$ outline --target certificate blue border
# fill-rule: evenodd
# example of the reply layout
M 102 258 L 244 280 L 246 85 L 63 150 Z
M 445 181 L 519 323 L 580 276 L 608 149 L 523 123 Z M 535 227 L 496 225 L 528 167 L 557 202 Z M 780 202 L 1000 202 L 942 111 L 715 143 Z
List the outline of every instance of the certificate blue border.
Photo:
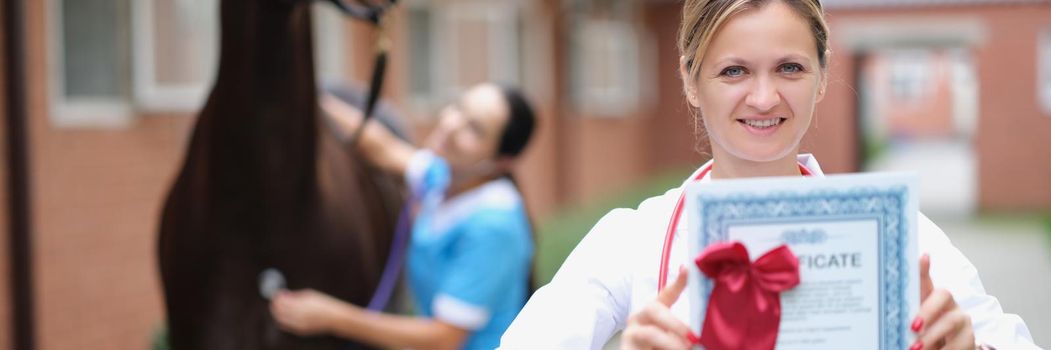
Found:
M 747 223 L 752 225 L 760 221 L 765 224 L 795 222 L 876 220 L 878 224 L 877 240 L 879 244 L 878 248 L 879 278 L 880 349 L 903 349 L 908 347 L 906 338 L 909 313 L 907 302 L 908 268 L 905 253 L 908 236 L 908 216 L 906 211 L 908 192 L 906 186 L 894 186 L 885 189 L 869 188 L 855 188 L 844 190 L 834 190 L 822 189 L 804 193 L 784 192 L 775 192 L 763 195 L 735 194 L 722 197 L 707 195 L 695 196 L 699 216 L 699 239 L 702 249 L 712 243 L 726 241 L 729 227 L 736 224 Z M 701 279 L 704 292 L 703 299 L 708 301 L 712 288 L 710 279 Z

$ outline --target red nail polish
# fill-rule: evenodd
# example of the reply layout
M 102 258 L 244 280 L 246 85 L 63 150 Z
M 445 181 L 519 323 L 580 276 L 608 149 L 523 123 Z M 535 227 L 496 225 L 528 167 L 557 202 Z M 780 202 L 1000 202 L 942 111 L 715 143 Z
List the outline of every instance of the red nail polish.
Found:
M 909 350 L 922 350 L 923 348 L 923 344 L 921 341 L 917 341 L 911 346 L 910 346 Z
M 922 329 L 923 325 L 923 319 L 919 317 L 918 317 L 916 318 L 915 318 L 911 325 L 911 327 L 912 331 L 917 332 L 918 332 Z
M 698 336 L 696 336 L 691 330 L 687 335 L 687 340 L 692 344 L 700 344 L 700 340 Z

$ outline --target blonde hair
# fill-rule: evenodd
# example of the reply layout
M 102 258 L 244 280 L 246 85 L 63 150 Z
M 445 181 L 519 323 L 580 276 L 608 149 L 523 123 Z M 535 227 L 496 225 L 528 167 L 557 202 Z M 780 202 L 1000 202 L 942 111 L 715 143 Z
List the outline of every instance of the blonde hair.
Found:
M 781 1 L 809 22 L 816 45 L 820 66 L 826 69 L 829 52 L 828 47 L 828 28 L 821 5 L 819 0 L 686 0 L 683 9 L 683 14 L 677 42 L 680 54 L 685 58 L 686 68 L 690 78 L 695 78 L 699 72 L 700 60 L 719 28 L 730 18 L 743 11 L 754 8 L 758 8 L 772 1 Z

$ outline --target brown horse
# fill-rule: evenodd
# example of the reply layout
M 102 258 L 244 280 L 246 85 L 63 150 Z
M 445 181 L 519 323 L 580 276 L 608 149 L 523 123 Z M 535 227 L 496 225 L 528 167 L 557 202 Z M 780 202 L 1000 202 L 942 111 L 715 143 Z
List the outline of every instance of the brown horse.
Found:
M 290 288 L 313 288 L 359 305 L 367 304 L 379 280 L 389 247 L 400 199 L 398 180 L 379 175 L 362 163 L 319 118 L 312 50 L 310 0 L 225 0 L 221 2 L 221 50 L 217 79 L 195 125 L 182 168 L 167 198 L 161 219 L 158 252 L 165 299 L 170 343 L 174 349 L 345 349 L 347 342 L 331 338 L 299 338 L 279 331 L 268 312 L 268 301 L 259 294 L 259 274 L 269 267 L 282 271 Z

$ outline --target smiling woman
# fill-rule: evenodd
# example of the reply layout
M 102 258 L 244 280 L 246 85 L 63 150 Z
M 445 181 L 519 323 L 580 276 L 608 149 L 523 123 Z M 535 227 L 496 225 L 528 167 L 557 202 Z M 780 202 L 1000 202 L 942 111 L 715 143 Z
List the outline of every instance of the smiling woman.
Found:
M 761 3 L 741 1 L 726 2 L 688 2 L 684 15 L 694 21 L 685 21 L 679 43 L 683 54 L 680 65 L 688 101 L 696 109 L 710 136 L 714 158 L 724 160 L 712 171 L 715 177 L 755 176 L 755 174 L 737 173 L 743 169 L 762 171 L 775 165 L 782 170 L 770 175 L 798 175 L 795 160 L 799 143 L 811 123 L 815 104 L 823 97 L 827 83 L 827 28 L 822 21 L 807 20 L 802 14 L 820 12 L 815 3 L 807 1 L 773 2 L 764 7 Z M 719 27 L 718 32 L 708 31 L 696 38 L 691 34 L 703 25 Z M 762 168 L 737 166 L 743 162 L 770 164 Z M 712 18 L 715 13 L 722 15 L 705 24 L 702 19 Z M 748 16 L 735 16 L 747 10 Z
M 676 302 L 685 288 L 687 275 L 683 267 L 674 282 L 664 288 L 666 266 L 684 266 L 695 261 L 687 252 L 677 228 L 684 186 L 694 181 L 706 182 L 745 177 L 824 175 L 814 156 L 799 154 L 800 142 L 812 122 L 816 105 L 824 97 L 828 79 L 828 30 L 819 0 L 686 0 L 678 41 L 680 73 L 686 98 L 698 120 L 707 128 L 713 159 L 691 175 L 682 186 L 642 202 L 637 209 L 615 209 L 601 219 L 571 253 L 550 283 L 537 291 L 502 338 L 502 349 L 566 348 L 600 348 L 616 331 L 623 331 L 622 349 L 686 349 L 699 343 L 708 349 L 741 348 L 698 339 L 682 320 L 689 319 L 690 301 Z M 974 349 L 977 342 L 1003 348 L 1034 348 L 1027 328 L 1018 316 L 1003 313 L 996 298 L 986 294 L 974 268 L 932 221 L 918 214 L 919 249 L 929 255 L 918 259 L 922 301 L 911 327 L 918 340 L 909 348 Z M 804 263 L 825 266 L 854 266 L 851 254 L 803 257 Z M 665 228 L 671 237 L 661 245 Z

